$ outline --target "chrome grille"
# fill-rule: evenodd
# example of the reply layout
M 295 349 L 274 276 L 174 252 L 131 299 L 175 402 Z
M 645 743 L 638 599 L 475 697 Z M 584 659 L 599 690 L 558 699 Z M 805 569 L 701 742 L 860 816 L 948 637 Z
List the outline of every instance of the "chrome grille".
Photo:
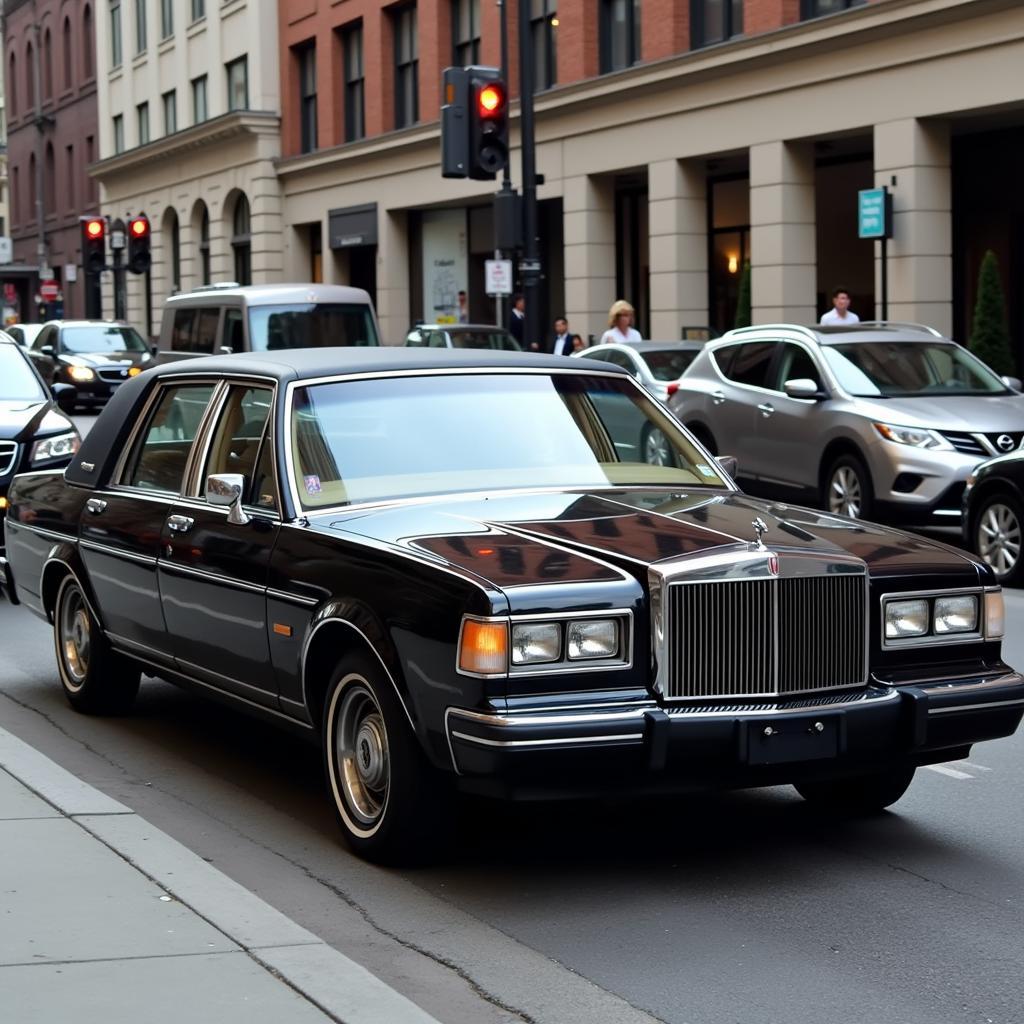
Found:
M 974 454 L 985 455 L 989 454 L 987 449 L 973 434 L 961 432 L 943 431 L 942 434 L 953 446 L 957 451 L 968 454 Z
M 96 372 L 99 379 L 106 382 L 117 383 L 124 381 L 127 376 L 127 368 L 116 367 L 114 368 L 98 368 Z
M 819 576 L 672 584 L 668 587 L 669 665 L 667 697 L 673 699 L 779 696 L 862 685 L 866 678 L 866 578 L 862 573 Z
M 13 442 L 7 441 L 0 441 L 0 476 L 5 476 L 13 469 L 16 462 L 18 450 L 18 445 Z

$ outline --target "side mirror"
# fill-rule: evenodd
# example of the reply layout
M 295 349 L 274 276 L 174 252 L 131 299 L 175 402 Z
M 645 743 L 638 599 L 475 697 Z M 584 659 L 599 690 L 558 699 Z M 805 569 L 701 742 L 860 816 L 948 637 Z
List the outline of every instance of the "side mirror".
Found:
M 242 510 L 242 499 L 245 488 L 245 477 L 241 474 L 214 474 L 207 477 L 205 495 L 207 501 L 211 506 L 229 507 L 228 522 L 234 525 L 247 525 L 251 518 Z
M 55 355 L 55 348 L 51 345 L 44 345 L 39 350 L 41 354 L 45 356 L 52 357 Z
M 233 354 L 233 348 L 222 344 L 219 348 L 219 352 L 222 354 Z
M 69 414 L 74 412 L 77 396 L 77 390 L 74 385 L 63 383 L 56 383 L 51 386 L 50 390 L 57 405 L 62 411 Z
M 784 391 L 787 397 L 797 399 L 818 399 L 824 397 L 816 382 L 808 378 L 798 378 L 785 381 L 784 386 Z
M 722 455 L 715 458 L 716 463 L 723 472 L 734 480 L 738 471 L 738 462 L 737 457 L 728 455 Z
M 1024 390 L 1021 379 L 1013 376 L 1002 376 L 1001 379 L 1004 384 L 1010 389 L 1017 392 Z

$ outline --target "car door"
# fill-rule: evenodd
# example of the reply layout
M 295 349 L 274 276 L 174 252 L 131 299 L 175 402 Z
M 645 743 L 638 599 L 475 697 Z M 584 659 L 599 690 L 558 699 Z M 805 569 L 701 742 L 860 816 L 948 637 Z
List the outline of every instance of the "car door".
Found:
M 739 461 L 740 471 L 744 476 L 758 477 L 760 473 L 755 457 L 757 434 L 761 428 L 759 406 L 763 404 L 768 396 L 765 386 L 777 342 L 761 340 L 741 343 L 721 357 L 718 363 L 724 380 L 711 394 L 712 403 L 709 411 L 710 427 L 717 442 L 720 453 L 736 456 Z M 713 356 L 718 359 L 722 350 L 717 350 Z
M 47 325 L 39 333 L 28 351 L 33 363 L 47 384 L 54 383 L 57 363 L 56 359 L 58 342 L 58 330 L 56 325 Z M 45 347 L 49 351 L 43 351 Z
M 170 509 L 182 487 L 193 442 L 215 388 L 214 382 L 168 384 L 158 388 L 147 404 L 111 486 L 94 491 L 88 499 L 79 532 L 80 550 L 96 594 L 103 623 L 121 646 L 152 660 L 167 662 L 171 657 L 159 593 L 158 568 L 162 532 Z
M 273 438 L 268 428 L 274 392 L 270 384 L 238 383 L 226 388 L 218 400 L 205 451 L 196 460 L 185 493 L 168 508 L 163 530 L 159 572 L 160 593 L 173 655 L 181 670 L 193 678 L 265 706 L 278 706 L 269 648 L 266 590 L 269 564 L 279 527 L 278 501 L 273 469 Z M 205 499 L 206 481 L 211 474 L 239 474 L 245 479 L 244 523 L 230 522 L 228 508 L 209 504 Z

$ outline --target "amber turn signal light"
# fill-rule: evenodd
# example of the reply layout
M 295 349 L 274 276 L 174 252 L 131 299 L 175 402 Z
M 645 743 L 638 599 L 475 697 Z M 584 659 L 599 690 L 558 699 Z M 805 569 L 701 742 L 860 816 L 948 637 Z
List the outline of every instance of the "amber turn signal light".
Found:
M 463 625 L 459 654 L 459 667 L 461 671 L 482 675 L 506 674 L 508 665 L 508 627 L 506 622 L 491 622 L 466 619 Z

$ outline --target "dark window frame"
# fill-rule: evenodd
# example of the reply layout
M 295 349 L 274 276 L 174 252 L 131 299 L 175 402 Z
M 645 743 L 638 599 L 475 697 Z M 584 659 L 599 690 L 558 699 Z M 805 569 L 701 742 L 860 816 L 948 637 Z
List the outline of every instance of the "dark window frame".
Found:
M 854 8 L 867 5 L 868 0 L 801 0 L 800 10 L 801 20 L 808 20 L 838 14 Z M 837 9 L 821 11 L 819 8 L 822 2 L 835 3 L 839 5 Z
M 394 128 L 399 129 L 415 125 L 419 120 L 418 64 L 418 24 L 416 3 L 411 3 L 394 8 L 391 13 L 394 39 L 394 70 L 395 74 L 394 109 Z M 409 45 L 407 53 L 403 45 L 406 41 Z
M 480 26 L 480 0 L 451 0 L 451 22 L 453 65 L 459 67 L 478 65 L 480 60 L 481 31 Z M 469 23 L 465 26 L 466 32 L 462 34 L 464 20 Z
M 226 63 L 225 68 L 228 105 L 228 112 L 249 110 L 248 73 L 247 55 L 243 55 Z M 236 105 L 234 101 L 234 92 L 232 75 L 241 67 L 241 78 L 243 97 L 241 106 Z
M 344 141 L 351 142 L 364 138 L 366 134 L 365 111 L 365 68 L 363 44 L 363 22 L 359 20 L 342 27 L 341 38 L 344 85 Z
M 715 0 L 691 0 L 690 18 L 691 30 L 691 46 L 695 49 L 726 42 L 734 38 L 742 36 L 744 31 L 744 23 L 743 0 L 718 0 L 721 6 L 722 20 L 722 35 L 708 38 L 707 29 L 709 4 Z
M 605 74 L 623 70 L 636 64 L 641 58 L 641 0 L 601 0 L 599 14 L 599 49 L 600 73 Z M 621 4 L 628 8 L 629 15 L 626 19 L 625 61 L 617 64 L 615 49 L 613 42 L 616 7 Z
M 239 285 L 246 286 L 252 284 L 251 252 L 251 208 L 247 197 L 242 193 L 237 196 L 232 214 L 232 228 L 231 247 L 233 255 L 235 279 Z
M 557 34 L 556 30 L 558 0 L 531 0 L 531 37 L 533 45 L 535 65 L 534 85 L 537 92 L 552 88 L 557 82 Z
M 318 147 L 317 71 L 316 46 L 315 40 L 310 40 L 293 48 L 298 78 L 300 141 L 300 152 L 307 153 L 315 151 Z

